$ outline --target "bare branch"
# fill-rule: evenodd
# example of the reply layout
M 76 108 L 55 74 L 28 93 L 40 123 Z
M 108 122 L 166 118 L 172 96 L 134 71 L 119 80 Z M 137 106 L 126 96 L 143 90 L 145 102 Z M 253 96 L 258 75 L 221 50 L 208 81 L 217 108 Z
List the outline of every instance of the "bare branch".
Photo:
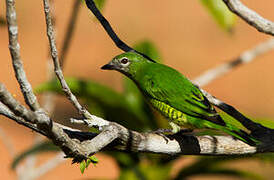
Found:
M 13 66 L 15 73 L 15 75 L 19 84 L 25 100 L 28 105 L 31 109 L 36 111 L 40 109 L 39 103 L 37 101 L 36 97 L 33 92 L 30 84 L 27 79 L 23 66 L 20 55 L 20 46 L 18 42 L 18 29 L 16 16 L 15 5 L 15 1 L 13 0 L 6 0 L 6 15 L 8 27 L 9 43 L 10 54 L 11 54 Z
M 274 23 L 271 21 L 264 18 L 252 10 L 247 7 L 238 0 L 223 0 L 223 1 L 231 11 L 237 15 L 241 18 L 246 22 L 257 29 L 260 32 L 262 32 L 273 36 L 274 34 Z
M 113 138 L 117 137 L 117 144 L 112 142 L 113 147 L 118 148 L 116 149 L 131 152 L 146 152 L 166 154 L 174 155 L 177 154 L 187 154 L 220 155 L 245 154 L 256 153 L 256 147 L 250 146 L 240 141 L 228 136 L 194 136 L 179 134 L 171 135 L 166 138 L 160 135 L 152 133 L 141 133 L 134 131 L 129 130 L 124 127 L 116 123 L 112 123 L 104 129 L 104 131 L 91 140 L 89 144 L 94 146 L 90 150 L 97 152 L 101 149 L 97 147 L 103 147 L 103 144 L 108 144 L 114 140 Z M 109 149 L 110 147 L 106 148 Z
M 8 107 L 10 111 L 16 115 L 14 116 L 11 115 L 9 116 L 14 118 L 14 120 L 21 122 L 21 120 L 17 118 L 20 117 L 22 118 L 26 121 L 24 122 L 29 122 L 31 123 L 27 126 L 33 128 L 33 130 L 36 130 L 40 132 L 42 131 L 38 129 L 31 125 L 32 124 L 36 124 L 41 125 L 46 124 L 50 127 L 51 122 L 50 118 L 45 115 L 45 114 L 38 111 L 36 113 L 27 109 L 14 99 L 12 95 L 10 94 L 2 83 L 0 83 L 0 102 L 1 102 Z M 2 111 L 6 114 L 8 114 L 7 110 L 6 112 Z
M 6 116 L 6 117 L 11 119 L 18 123 L 19 124 L 20 124 L 33 130 L 41 134 L 45 135 L 45 133 L 37 128 L 37 126 L 24 120 L 23 118 L 17 116 L 9 109 L 0 101 L 0 115 Z
M 273 152 L 274 150 L 273 146 L 268 146 L 264 149 L 250 146 L 241 141 L 233 139 L 232 137 L 224 136 L 195 136 L 179 134 L 171 135 L 166 138 L 156 134 L 150 133 L 139 133 L 128 129 L 116 123 L 111 122 L 109 125 L 104 126 L 103 131 L 98 134 L 83 132 L 69 128 L 53 122 L 52 127 L 50 132 L 44 134 L 63 150 L 68 157 L 73 157 L 75 162 L 79 162 L 97 152 L 103 150 L 120 150 L 128 152 L 147 152 L 169 154 L 193 154 L 220 155 L 243 154 L 250 154 L 260 152 Z M 38 116 L 37 121 L 43 121 L 44 116 Z
M 37 118 L 35 113 L 27 109 L 23 106 L 17 101 L 15 100 L 11 94 L 10 94 L 2 83 L 0 83 L 0 101 L 4 104 L 10 109 L 11 109 L 13 113 L 15 113 L 16 116 L 19 116 L 23 118 L 28 120 L 28 121 L 32 123 L 36 123 L 37 122 Z
M 193 80 L 194 84 L 196 84 L 199 86 L 204 86 L 208 84 L 214 80 L 230 72 L 236 67 L 240 66 L 240 65 L 248 63 L 255 59 L 256 57 L 265 53 L 269 51 L 274 49 L 274 39 L 270 39 L 258 45 L 254 48 L 246 51 L 241 54 L 240 56 L 233 60 L 218 66 L 214 68 L 208 70 L 202 74 L 198 77 Z
M 92 117 L 90 113 L 83 107 L 81 105 L 71 91 L 67 84 L 65 80 L 59 63 L 58 54 L 56 46 L 56 42 L 55 38 L 54 31 L 52 24 L 52 21 L 50 13 L 49 1 L 47 0 L 43 0 L 44 4 L 44 9 L 46 21 L 47 29 L 47 33 L 50 45 L 51 50 L 51 54 L 54 64 L 54 68 L 56 75 L 60 82 L 62 87 L 62 89 L 65 93 L 67 97 L 78 111 L 78 112 L 86 118 L 89 119 Z
M 176 154 L 214 155 L 229 155 L 252 154 L 260 152 L 272 152 L 274 151 L 273 147 L 266 149 L 262 151 L 253 146 L 250 146 L 239 140 L 234 139 L 229 136 L 197 136 L 178 134 L 166 136 L 166 138 L 160 135 L 152 133 L 141 133 L 129 130 L 126 128 L 116 123 L 111 123 L 107 126 L 104 129 L 101 133 L 97 134 L 87 132 L 83 132 L 66 127 L 57 123 L 53 123 L 52 134 L 46 136 L 49 138 L 64 151 L 67 157 L 73 157 L 75 162 L 79 162 L 97 152 L 103 150 L 116 150 L 128 152 L 145 152 L 165 154 L 175 155 Z

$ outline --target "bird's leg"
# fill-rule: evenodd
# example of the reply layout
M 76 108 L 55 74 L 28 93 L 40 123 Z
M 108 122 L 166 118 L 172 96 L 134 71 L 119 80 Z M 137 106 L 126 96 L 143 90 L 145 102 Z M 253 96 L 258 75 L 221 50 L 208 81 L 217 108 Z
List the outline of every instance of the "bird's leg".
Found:
M 179 133 L 177 132 L 181 131 L 181 127 L 176 124 L 175 123 L 170 121 L 169 124 L 170 125 L 172 129 L 171 132 L 174 134 Z
M 171 132 L 174 134 L 182 134 L 189 133 L 193 132 L 193 129 L 189 129 L 187 128 L 183 129 L 178 125 L 173 122 L 169 122 L 169 124 L 172 128 Z

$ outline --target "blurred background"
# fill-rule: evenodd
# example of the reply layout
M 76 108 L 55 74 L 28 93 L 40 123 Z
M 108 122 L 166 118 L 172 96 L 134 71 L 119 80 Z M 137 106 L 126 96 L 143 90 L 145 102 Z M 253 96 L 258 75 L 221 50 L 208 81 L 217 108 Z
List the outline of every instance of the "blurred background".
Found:
M 230 25 L 220 25 L 212 15 L 203 0 L 185 1 L 176 0 L 170 1 L 155 1 L 137 0 L 133 1 L 117 0 L 113 1 L 107 0 L 102 11 L 122 40 L 132 46 L 145 41 L 151 47 L 158 50 L 155 57 L 160 57 L 161 61 L 178 70 L 192 80 L 208 69 L 233 59 L 245 51 L 272 37 L 260 33 L 237 17 Z M 217 164 L 217 159 L 204 159 L 196 156 L 162 157 L 151 155 L 128 155 L 118 154 L 109 154 L 98 153 L 99 162 L 95 167 L 91 165 L 82 175 L 78 164 L 71 165 L 71 160 L 67 160 L 38 179 L 60 179 L 60 177 L 67 179 L 143 179 L 133 173 L 139 169 L 146 179 L 155 179 L 160 172 L 167 176 L 161 175 L 162 179 L 169 179 L 177 176 L 179 172 L 189 173 L 191 176 L 180 178 L 197 179 L 240 179 L 244 177 L 248 179 L 274 179 L 272 155 L 265 157 L 245 157 L 233 160 L 228 159 L 221 163 L 220 167 L 237 170 L 238 174 L 228 173 L 200 173 L 185 170 L 195 164 L 191 169 L 202 169 L 211 165 L 207 163 Z M 110 87 L 110 91 L 120 95 L 124 95 L 125 81 L 119 73 L 112 71 L 103 71 L 99 68 L 109 61 L 114 56 L 122 52 L 114 44 L 92 14 L 83 3 L 81 3 L 73 37 L 65 60 L 64 71 L 65 76 L 92 81 L 101 84 L 97 86 Z M 270 124 L 274 119 L 274 82 L 274 50 L 258 57 L 255 61 L 235 69 L 230 73 L 212 82 L 203 88 L 213 95 L 232 105 L 251 118 L 266 121 Z M 42 1 L 30 1 L 17 1 L 16 6 L 19 30 L 19 41 L 21 49 L 21 55 L 28 78 L 34 88 L 48 80 L 48 43 Z M 11 168 L 12 156 L 2 139 L 9 139 L 15 148 L 16 156 L 33 145 L 35 133 L 1 116 L 0 120 L 1 136 L 0 140 L 1 178 L 6 179 L 16 179 L 17 175 Z M 0 10 L 1 23 L 0 30 L 0 61 L 2 65 L 0 72 L 0 80 L 23 104 L 23 98 L 21 94 L 13 72 L 8 46 L 8 36 L 5 24 L 5 1 L 0 1 Z M 57 44 L 60 50 L 75 0 L 53 1 L 57 36 Z M 77 116 L 76 112 L 64 97 L 57 96 L 53 117 L 59 120 L 64 118 L 63 124 L 69 125 L 69 117 Z M 273 10 L 274 1 L 268 0 L 262 2 L 253 0 L 243 1 L 247 6 L 268 19 L 273 20 L 274 16 Z M 56 152 L 41 153 L 36 157 L 38 166 L 55 156 Z M 83 97 L 84 103 L 91 106 L 90 112 L 104 116 L 104 112 L 88 101 L 89 95 Z M 138 128 L 147 130 L 162 125 L 160 119 L 157 125 L 142 126 Z M 58 91 L 57 88 L 48 86 L 41 91 Z M 140 164 L 123 164 L 122 160 L 138 162 Z M 151 164 L 152 174 L 148 175 L 145 169 Z M 146 112 L 145 117 L 150 118 L 152 114 Z M 206 165 L 196 166 L 200 163 Z M 77 83 L 72 79 L 71 83 Z M 244 174 L 248 172 L 253 174 Z

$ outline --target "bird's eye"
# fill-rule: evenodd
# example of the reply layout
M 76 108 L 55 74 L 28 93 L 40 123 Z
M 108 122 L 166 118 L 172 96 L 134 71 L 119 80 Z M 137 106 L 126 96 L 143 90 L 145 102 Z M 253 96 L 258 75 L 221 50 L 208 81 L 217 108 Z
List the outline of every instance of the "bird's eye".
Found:
M 123 58 L 120 62 L 123 64 L 127 64 L 128 63 L 128 59 L 127 58 Z

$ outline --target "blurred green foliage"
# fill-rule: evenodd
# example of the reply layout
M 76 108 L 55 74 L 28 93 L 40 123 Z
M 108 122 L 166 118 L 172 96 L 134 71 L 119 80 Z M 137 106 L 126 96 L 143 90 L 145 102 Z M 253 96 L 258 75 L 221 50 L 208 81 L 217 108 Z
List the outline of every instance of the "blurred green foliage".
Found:
M 222 0 L 200 0 L 203 5 L 205 6 L 208 11 L 219 25 L 220 25 L 220 27 L 227 31 L 231 32 L 234 25 L 236 21 L 236 16 L 232 13 L 229 10 Z

